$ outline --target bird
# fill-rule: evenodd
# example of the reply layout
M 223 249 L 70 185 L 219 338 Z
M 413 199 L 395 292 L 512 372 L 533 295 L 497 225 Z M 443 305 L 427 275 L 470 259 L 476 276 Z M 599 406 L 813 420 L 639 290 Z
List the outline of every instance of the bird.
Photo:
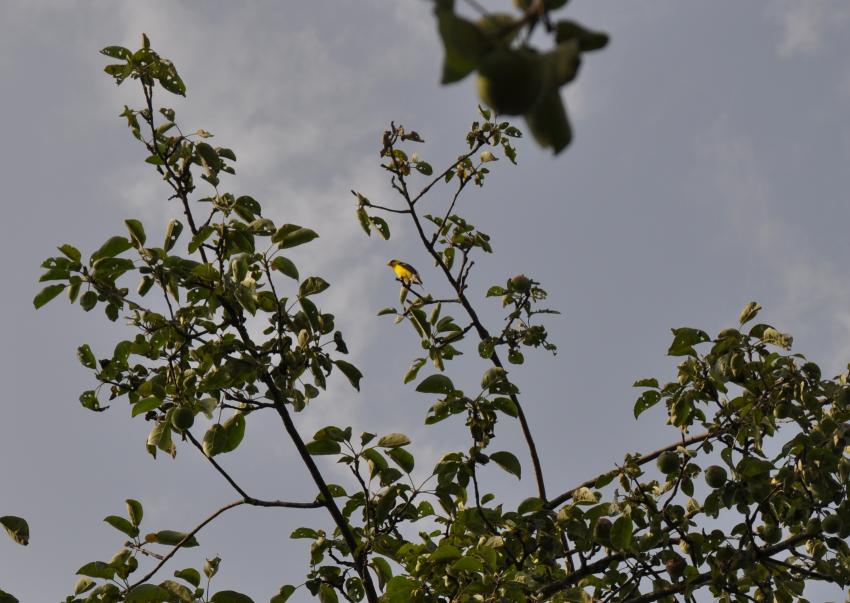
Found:
M 415 268 L 408 264 L 393 258 L 387 265 L 392 268 L 398 280 L 400 280 L 404 285 L 418 284 L 422 284 L 421 278 Z

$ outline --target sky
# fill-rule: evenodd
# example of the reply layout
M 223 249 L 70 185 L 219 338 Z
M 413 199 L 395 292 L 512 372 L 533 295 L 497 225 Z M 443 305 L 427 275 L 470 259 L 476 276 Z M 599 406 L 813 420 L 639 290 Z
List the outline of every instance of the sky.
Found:
M 64 242 L 90 252 L 111 235 L 124 233 L 123 219 L 140 218 L 153 239 L 177 211 L 118 116 L 124 104 L 139 104 L 139 89 L 113 85 L 98 49 L 114 43 L 137 48 L 141 31 L 176 65 L 188 87 L 188 98 L 172 102 L 187 130 L 206 129 L 238 155 L 237 176 L 226 181 L 228 189 L 260 199 L 272 219 L 311 226 L 321 239 L 292 255 L 304 274 L 319 274 L 332 284 L 321 300 L 345 332 L 353 361 L 366 374 L 359 395 L 339 379 L 297 421 L 307 435 L 327 424 L 352 425 L 356 431 L 408 433 L 421 468 L 456 446 L 463 426 L 422 424 L 430 399 L 402 385 L 401 376 L 420 349 L 409 328 L 374 314 L 396 301 L 398 290 L 385 262 L 396 256 L 417 266 L 427 284 L 440 292 L 439 278 L 406 225 L 394 220 L 389 243 L 365 237 L 354 216 L 353 188 L 377 202 L 393 202 L 377 157 L 381 133 L 391 119 L 420 132 L 427 142 L 417 151 L 437 168 L 464 150 L 464 131 L 477 114 L 472 81 L 439 87 L 441 50 L 426 0 L 316 0 L 312 2 L 85 2 L 5 0 L 0 6 L 0 133 L 2 312 L 0 455 L 0 514 L 23 515 L 32 525 L 31 545 L 24 548 L 0 539 L 0 586 L 25 602 L 60 600 L 72 591 L 76 570 L 87 561 L 110 558 L 122 540 L 101 518 L 123 512 L 125 497 L 145 504 L 143 531 L 190 528 L 236 496 L 196 451 L 181 444 L 176 458 L 151 459 L 144 450 L 147 425 L 130 419 L 126 402 L 95 415 L 80 407 L 76 397 L 95 382 L 74 356 L 82 342 L 105 356 L 126 330 L 58 299 L 41 311 L 33 311 L 40 262 Z M 471 284 L 488 325 L 499 325 L 499 305 L 482 297 L 486 288 L 522 271 L 543 283 L 560 314 L 546 322 L 559 354 L 528 353 L 526 365 L 512 369 L 537 439 L 551 491 L 561 492 L 620 461 L 624 453 L 652 450 L 677 438 L 660 410 L 633 419 L 636 378 L 673 376 L 676 360 L 665 356 L 671 327 L 694 326 L 713 332 L 734 324 L 747 301 L 760 301 L 764 320 L 795 336 L 795 349 L 821 364 L 829 376 L 844 370 L 850 357 L 849 205 L 850 175 L 850 7 L 840 0 L 776 0 L 704 3 L 573 0 L 563 15 L 611 33 L 609 48 L 587 56 L 578 80 L 565 91 L 576 135 L 567 152 L 554 158 L 523 138 L 517 167 L 497 162 L 487 186 L 464 197 L 460 209 L 493 238 L 495 254 L 478 259 Z M 306 541 L 288 540 L 294 527 L 328 523 L 321 512 L 238 508 L 199 533 L 201 547 L 180 552 L 162 576 L 217 554 L 224 558 L 213 589 L 240 589 L 258 600 L 267 600 L 281 584 L 302 582 L 307 566 Z M 263 417 L 248 423 L 246 443 L 222 461 L 247 491 L 258 497 L 307 500 L 315 493 L 278 422 Z M 523 456 L 525 474 L 519 486 L 493 469 L 486 479 L 510 498 L 532 495 L 530 463 Z M 497 438 L 501 449 L 520 449 L 517 425 L 504 422 Z M 450 375 L 459 383 L 476 381 L 484 367 L 470 362 Z M 444 207 L 440 192 L 428 202 Z M 510 3 L 483 2 L 496 10 Z

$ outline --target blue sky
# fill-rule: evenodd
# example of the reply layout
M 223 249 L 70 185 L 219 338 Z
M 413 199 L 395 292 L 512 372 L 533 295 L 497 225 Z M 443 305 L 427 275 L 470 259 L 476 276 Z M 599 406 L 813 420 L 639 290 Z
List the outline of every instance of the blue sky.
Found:
M 409 433 L 422 460 L 437 458 L 460 428 L 422 425 L 429 400 L 401 385 L 401 375 L 419 350 L 408 329 L 375 317 L 375 311 L 396 301 L 397 289 L 385 261 L 398 256 L 418 266 L 427 284 L 440 282 L 405 226 L 395 222 L 389 244 L 365 238 L 354 218 L 350 188 L 358 189 L 375 201 L 391 199 L 377 156 L 380 134 L 391 119 L 420 131 L 429 143 L 418 152 L 437 167 L 462 152 L 464 130 L 477 113 L 472 83 L 438 87 L 440 51 L 428 3 L 421 0 L 324 0 L 307 3 L 31 2 L 12 0 L 0 4 L 0 73 L 3 83 L 0 160 L 5 214 L 0 224 L 0 259 L 3 275 L 2 420 L 0 424 L 0 513 L 24 515 L 32 522 L 32 544 L 25 549 L 0 541 L 0 585 L 25 601 L 58 600 L 71 591 L 76 569 L 88 560 L 110 558 L 121 542 L 101 518 L 122 511 L 127 496 L 144 501 L 149 528 L 186 529 L 234 496 L 198 455 L 182 446 L 176 459 L 151 460 L 144 451 L 145 425 L 131 420 L 124 404 L 94 416 L 75 401 L 93 382 L 74 357 L 78 344 L 109 351 L 121 334 L 119 326 L 56 301 L 38 314 L 31 309 L 40 261 L 65 241 L 90 252 L 131 217 L 142 219 L 153 238 L 177 212 L 118 117 L 123 104 L 139 104 L 138 90 L 110 82 L 97 51 L 108 43 L 135 47 L 143 30 L 162 54 L 174 60 L 188 86 L 188 100 L 173 103 L 188 130 L 204 127 L 238 153 L 238 175 L 227 186 L 261 200 L 272 218 L 314 227 L 322 238 L 295 258 L 305 273 L 320 274 L 333 284 L 322 300 L 346 332 L 353 360 L 367 376 L 358 396 L 341 383 L 298 420 L 307 432 L 331 422 L 371 431 Z M 759 300 L 766 320 L 795 335 L 795 347 L 835 374 L 850 361 L 849 191 L 850 187 L 850 8 L 839 0 L 685 3 L 667 0 L 639 3 L 573 0 L 565 14 L 612 35 L 610 48 L 587 57 L 577 82 L 565 94 L 575 129 L 574 145 L 556 159 L 523 141 L 517 167 L 497 163 L 488 186 L 464 199 L 461 209 L 494 238 L 495 256 L 480 259 L 473 281 L 488 320 L 498 325 L 498 307 L 482 298 L 486 287 L 522 271 L 543 282 L 560 314 L 548 323 L 558 356 L 536 355 L 513 375 L 523 391 L 553 491 L 561 491 L 620 460 L 626 451 L 649 450 L 676 438 L 660 412 L 633 420 L 634 379 L 672 376 L 676 362 L 664 356 L 672 327 L 690 325 L 713 331 L 732 325 L 746 301 Z M 260 600 L 305 574 L 306 550 L 287 536 L 295 526 L 325 522 L 314 513 L 238 509 L 201 534 L 202 548 L 180 553 L 172 571 L 218 553 L 224 558 L 217 588 L 242 588 Z M 248 426 L 248 443 L 225 462 L 250 491 L 272 498 L 310 498 L 313 490 L 276 422 L 255 421 Z M 503 448 L 519 447 L 515 426 L 506 423 L 498 434 Z M 494 472 L 491 483 L 518 496 L 520 489 Z M 456 379 L 478 380 L 481 366 Z M 534 486 L 526 476 L 520 485 L 531 494 Z

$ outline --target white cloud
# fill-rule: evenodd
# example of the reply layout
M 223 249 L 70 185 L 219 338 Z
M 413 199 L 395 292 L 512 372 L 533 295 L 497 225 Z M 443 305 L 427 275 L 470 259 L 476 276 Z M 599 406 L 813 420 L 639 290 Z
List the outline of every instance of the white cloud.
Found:
M 820 51 L 828 34 L 833 30 L 844 28 L 850 18 L 850 7 L 842 0 L 777 0 L 768 9 L 769 17 L 780 25 L 781 33 L 777 48 L 778 54 L 783 57 L 789 57 L 797 55 L 811 55 Z
M 781 218 L 775 206 L 776 191 L 772 190 L 760 164 L 754 145 L 745 135 L 733 132 L 724 118 L 716 123 L 699 152 L 707 161 L 706 168 L 712 173 L 720 201 L 724 202 L 730 226 L 736 230 L 740 239 L 749 243 L 754 255 L 774 276 L 781 297 L 777 305 L 771 304 L 770 314 L 778 317 L 781 324 L 793 326 L 792 332 L 799 333 L 829 326 L 829 341 L 823 341 L 825 355 L 821 357 L 827 368 L 837 370 L 850 359 L 850 295 L 850 281 L 843 266 L 829 258 L 820 256 L 799 230 Z

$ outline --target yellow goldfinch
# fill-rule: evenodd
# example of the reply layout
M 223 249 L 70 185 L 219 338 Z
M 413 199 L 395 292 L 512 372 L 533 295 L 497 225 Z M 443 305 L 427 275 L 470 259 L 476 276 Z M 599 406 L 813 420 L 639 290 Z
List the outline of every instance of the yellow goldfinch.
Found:
M 393 258 L 387 265 L 391 267 L 399 280 L 406 285 L 417 284 L 422 284 L 422 281 L 417 271 L 410 265 Z

